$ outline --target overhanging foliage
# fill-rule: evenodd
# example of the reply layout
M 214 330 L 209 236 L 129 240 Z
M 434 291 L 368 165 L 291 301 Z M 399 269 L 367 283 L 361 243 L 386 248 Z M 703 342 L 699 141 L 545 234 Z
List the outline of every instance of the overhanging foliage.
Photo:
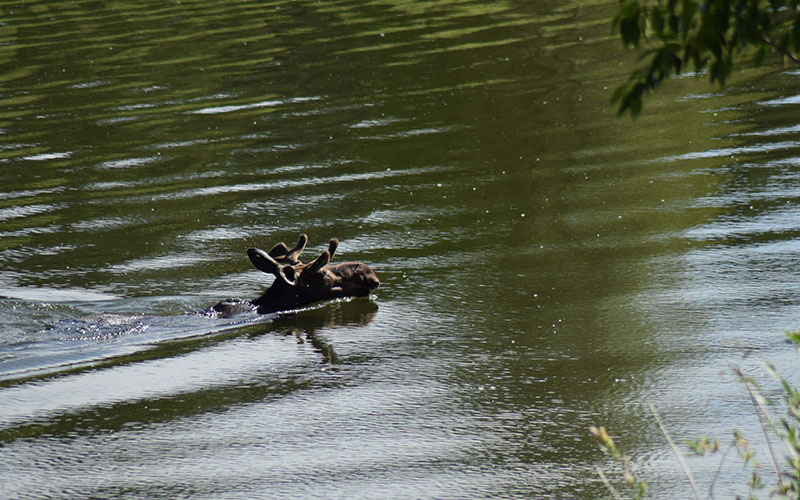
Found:
M 800 64 L 800 17 L 798 13 L 799 0 L 710 0 L 706 1 L 688 0 L 651 1 L 647 0 L 621 0 L 619 9 L 613 20 L 613 26 L 626 48 L 644 48 L 640 58 L 641 64 L 615 92 L 612 101 L 618 104 L 618 114 L 629 112 L 634 117 L 641 113 L 643 96 L 671 76 L 688 71 L 707 71 L 712 84 L 724 85 L 731 72 L 735 57 L 741 53 L 752 58 L 753 64 L 760 64 L 769 52 L 775 52 Z

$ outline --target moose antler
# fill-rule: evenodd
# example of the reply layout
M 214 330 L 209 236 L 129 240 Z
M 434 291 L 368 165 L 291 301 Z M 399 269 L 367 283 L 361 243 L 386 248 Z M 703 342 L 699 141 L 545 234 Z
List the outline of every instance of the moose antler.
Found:
M 303 251 L 308 241 L 307 234 L 301 234 L 295 247 L 291 251 L 284 242 L 277 243 L 268 253 L 268 255 L 278 262 L 284 264 L 294 265 L 301 264 L 299 257 Z
M 291 265 L 301 265 L 302 263 L 299 259 L 300 254 L 302 253 L 308 241 L 308 237 L 305 233 L 301 234 L 295 247 L 291 251 L 284 242 L 279 242 L 268 252 L 269 256 L 279 263 Z M 329 242 L 328 251 L 331 259 L 338 247 L 339 242 L 337 238 L 332 238 Z

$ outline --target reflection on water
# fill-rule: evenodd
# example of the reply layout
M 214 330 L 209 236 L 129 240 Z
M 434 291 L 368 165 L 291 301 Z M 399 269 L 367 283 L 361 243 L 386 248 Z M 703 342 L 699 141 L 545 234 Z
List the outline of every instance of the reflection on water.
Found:
M 326 340 L 324 332 L 333 328 L 346 326 L 363 327 L 369 324 L 377 314 L 378 308 L 374 302 L 361 300 L 345 301 L 334 301 L 324 307 L 307 309 L 300 312 L 290 312 L 278 315 L 273 322 L 274 328 L 281 331 L 286 331 L 288 335 L 293 334 L 299 343 L 309 342 L 323 357 L 323 362 L 335 365 L 342 363 L 333 345 Z
M 375 497 L 408 498 L 596 498 L 606 493 L 593 467 L 602 460 L 588 436 L 588 425 L 606 424 L 619 435 L 658 498 L 679 498 L 681 470 L 647 415 L 645 401 L 656 404 L 677 440 L 738 429 L 757 435 L 750 404 L 728 369 L 735 363 L 752 369 L 762 356 L 788 368 L 795 362 L 780 335 L 796 326 L 796 202 L 798 198 L 796 98 L 780 89 L 795 87 L 799 74 L 768 68 L 744 72 L 724 94 L 709 94 L 703 80 L 678 79 L 654 97 L 646 115 L 634 123 L 616 119 L 607 99 L 628 68 L 607 28 L 615 2 L 278 2 L 263 3 L 52 2 L 4 7 L 0 133 L 0 431 L 5 467 L 0 488 L 8 498 L 148 497 L 232 498 Z M 272 279 L 252 268 L 243 250 L 294 237 L 307 231 L 319 253 L 331 236 L 342 240 L 336 259 L 369 262 L 383 283 L 373 298 L 320 304 L 295 313 L 260 317 L 249 313 L 222 320 L 192 313 L 226 298 L 255 298 Z M 737 471 L 716 480 L 717 495 L 741 492 Z M 694 458 L 692 465 L 706 485 L 717 467 L 714 459 Z

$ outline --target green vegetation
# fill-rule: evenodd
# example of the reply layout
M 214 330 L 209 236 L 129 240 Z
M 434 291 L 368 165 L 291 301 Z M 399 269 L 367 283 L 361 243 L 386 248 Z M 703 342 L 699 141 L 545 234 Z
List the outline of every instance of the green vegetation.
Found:
M 642 49 L 641 59 L 642 63 L 615 93 L 612 101 L 618 104 L 619 115 L 628 112 L 634 117 L 641 113 L 643 96 L 671 76 L 689 72 L 707 72 L 712 84 L 724 85 L 738 56 L 752 59 L 753 63 L 760 64 L 768 54 L 773 53 L 800 64 L 800 0 L 655 0 L 620 0 L 620 7 L 613 21 L 614 30 L 627 48 Z
M 783 416 L 776 419 L 770 409 L 775 407 L 767 399 L 764 392 L 755 379 L 737 368 L 735 372 L 743 384 L 752 402 L 762 428 L 767 452 L 767 461 L 774 474 L 776 482 L 769 492 L 771 498 L 788 499 L 800 499 L 800 389 L 779 374 L 771 364 L 767 363 L 764 368 L 780 386 L 782 393 L 781 402 L 777 404 L 777 409 Z M 617 482 L 611 479 L 598 467 L 598 474 L 615 499 L 625 498 L 621 492 L 629 492 L 628 498 L 645 499 L 646 485 L 644 481 L 636 478 L 630 467 L 629 458 L 623 454 L 605 428 L 592 426 L 590 430 L 604 452 L 614 459 L 620 466 L 622 476 Z M 762 490 L 766 487 L 761 474 L 761 465 L 749 443 L 741 433 L 733 430 L 733 439 L 722 454 L 717 472 L 711 481 L 707 498 L 714 498 L 714 484 L 731 450 L 736 450 L 738 456 L 750 473 L 747 483 L 748 499 L 755 499 L 757 491 Z M 702 498 L 693 475 L 682 453 L 675 445 L 652 404 L 650 409 L 662 432 L 681 463 L 691 489 L 692 497 L 696 499 Z M 700 455 L 719 452 L 720 446 L 718 439 L 703 437 L 687 443 L 689 454 Z M 800 348 L 800 332 L 787 335 L 796 348 Z M 783 447 L 774 446 L 773 441 L 779 442 Z

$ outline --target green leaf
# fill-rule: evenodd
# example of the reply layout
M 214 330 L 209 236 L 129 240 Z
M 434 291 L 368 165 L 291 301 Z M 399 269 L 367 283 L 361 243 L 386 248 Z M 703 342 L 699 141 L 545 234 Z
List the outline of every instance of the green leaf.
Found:
M 758 67 L 763 61 L 767 53 L 767 46 L 761 45 L 756 48 L 753 58 L 753 64 Z
M 619 28 L 622 39 L 624 44 L 629 47 L 638 47 L 639 41 L 641 37 L 641 32 L 639 26 L 638 19 L 634 18 L 625 18 L 620 21 Z
M 689 33 L 693 23 L 694 16 L 698 9 L 698 6 L 696 2 L 692 0 L 683 0 L 680 18 L 680 30 L 684 38 Z
M 674 13 L 670 13 L 667 20 L 670 30 L 673 34 L 677 36 L 679 32 L 680 26 L 680 20 L 679 16 L 675 15 Z
M 730 74 L 732 67 L 732 60 L 729 54 L 713 60 L 709 67 L 710 77 L 711 83 L 718 82 L 722 87 Z
M 793 332 L 787 333 L 787 339 L 794 344 L 796 348 L 800 348 L 800 331 L 795 331 L 797 332 Z
M 621 36 L 623 43 L 626 47 L 637 47 L 641 36 L 640 22 L 641 10 L 638 0 L 627 0 L 621 4 L 619 10 L 613 20 L 612 26 L 618 30 Z
M 661 11 L 658 7 L 654 7 L 651 11 L 650 16 L 650 22 L 653 30 L 656 36 L 663 39 L 665 37 L 664 30 L 664 19 L 662 15 Z
M 800 51 L 800 16 L 797 16 L 794 21 L 791 34 L 791 46 L 794 51 Z

